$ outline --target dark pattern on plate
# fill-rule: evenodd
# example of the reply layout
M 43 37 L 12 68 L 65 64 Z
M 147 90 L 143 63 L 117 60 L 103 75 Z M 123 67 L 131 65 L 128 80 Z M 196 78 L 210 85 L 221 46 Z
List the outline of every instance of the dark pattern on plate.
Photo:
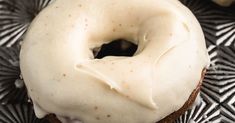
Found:
M 30 23 L 33 19 L 39 12 L 41 10 L 46 6 L 49 4 L 50 0 L 0 0 L 0 46 L 5 46 L 9 47 L 13 45 L 15 45 L 21 41 L 22 39 L 23 34 L 25 33 Z
M 0 102 L 1 104 L 14 103 L 18 103 L 27 102 L 27 96 L 26 89 L 24 85 L 24 83 L 20 75 L 19 60 L 19 47 L 14 47 L 8 48 L 4 47 L 0 47 Z
M 41 120 L 36 118 L 36 117 L 33 110 L 31 105 L 29 104 L 20 104 L 22 105 L 18 104 L 14 105 L 9 104 L 7 105 L 0 105 L 0 122 L 3 123 L 50 123 L 47 120 L 43 119 Z
M 205 35 L 208 51 L 210 55 L 211 63 L 204 80 L 200 94 L 201 99 L 178 119 L 177 118 L 176 123 L 218 123 L 222 122 L 227 123 L 235 123 L 235 5 L 228 7 L 221 7 L 215 4 L 210 0 L 180 0 L 187 6 L 189 7 L 196 16 L 202 27 Z M 28 104 L 26 90 L 20 79 L 20 72 L 18 62 L 19 48 L 15 47 L 22 39 L 24 34 L 32 20 L 39 12 L 41 10 L 50 3 L 50 0 L 0 0 L 0 46 L 5 46 L 0 48 L 0 101 L 2 105 L 0 105 L 0 122 L 6 123 L 10 123 L 13 121 L 19 123 L 48 123 L 44 120 L 39 120 L 34 116 L 32 107 Z M 4 48 L 13 46 L 12 48 Z M 18 112 L 16 113 L 8 113 L 10 112 Z M 22 104 L 15 104 L 20 103 Z
M 221 109 L 221 120 L 225 122 L 225 121 L 230 122 L 235 122 L 235 59 L 235 50 L 234 46 L 230 47 L 232 46 L 227 47 L 221 46 L 219 47 L 217 47 L 217 60 L 215 63 L 216 79 L 217 77 L 218 82 L 216 85 L 218 89 L 214 92 L 217 92 L 219 100 L 219 104 Z
M 219 123 L 220 119 L 219 108 L 217 104 L 213 103 L 213 101 L 208 98 L 204 93 L 201 93 L 198 102 L 195 103 L 199 103 L 194 105 L 186 112 L 186 113 L 176 120 L 176 123 L 206 123 L 212 121 L 214 122 L 212 123 Z
M 181 0 L 196 16 L 200 23 L 202 27 L 207 41 L 207 45 L 223 45 L 227 46 L 235 44 L 235 6 L 227 7 L 226 8 L 218 6 L 218 5 L 213 3 L 212 1 L 206 0 Z

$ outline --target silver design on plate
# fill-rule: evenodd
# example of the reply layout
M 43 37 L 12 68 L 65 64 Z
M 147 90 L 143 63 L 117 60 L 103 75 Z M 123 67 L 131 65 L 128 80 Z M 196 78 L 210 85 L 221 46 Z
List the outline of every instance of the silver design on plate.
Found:
M 49 123 L 48 121 L 44 119 L 40 119 L 36 118 L 33 110 L 31 105 L 29 104 L 17 104 L 13 105 L 10 104 L 6 105 L 0 105 L 0 122 L 3 123 Z
M 0 104 L 14 103 L 18 103 L 27 102 L 27 94 L 26 89 L 24 85 L 24 83 L 20 74 L 19 61 L 19 54 L 20 48 L 18 47 L 13 47 L 9 48 L 5 47 L 0 47 Z
M 35 16 L 45 7 L 49 4 L 50 0 L 0 0 L 0 46 L 5 46 L 10 47 L 14 45 L 17 45 L 22 39 L 23 34 L 26 32 L 27 28 Z

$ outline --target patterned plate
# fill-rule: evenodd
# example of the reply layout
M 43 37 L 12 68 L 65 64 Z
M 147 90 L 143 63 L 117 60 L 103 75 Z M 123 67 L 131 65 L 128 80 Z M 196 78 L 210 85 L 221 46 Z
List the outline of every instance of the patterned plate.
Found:
M 199 102 L 195 103 L 186 113 L 174 122 L 179 123 L 235 123 L 235 5 L 228 7 L 221 7 L 213 3 L 209 0 L 181 0 L 197 17 L 203 29 L 206 39 L 207 46 L 211 61 L 210 67 L 205 77 L 203 85 L 200 94 Z M 51 0 L 0 0 L 0 123 L 48 123 L 48 120 L 40 120 L 36 118 L 31 105 L 29 101 L 24 83 L 20 74 L 19 61 L 19 56 L 20 44 L 27 29 L 30 23 L 37 14 L 51 2 Z

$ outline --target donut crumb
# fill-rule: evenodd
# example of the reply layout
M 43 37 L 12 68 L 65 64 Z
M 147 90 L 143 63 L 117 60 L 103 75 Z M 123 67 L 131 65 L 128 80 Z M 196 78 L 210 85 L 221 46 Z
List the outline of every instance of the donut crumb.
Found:
M 112 116 L 108 114 L 107 117 L 110 118 Z

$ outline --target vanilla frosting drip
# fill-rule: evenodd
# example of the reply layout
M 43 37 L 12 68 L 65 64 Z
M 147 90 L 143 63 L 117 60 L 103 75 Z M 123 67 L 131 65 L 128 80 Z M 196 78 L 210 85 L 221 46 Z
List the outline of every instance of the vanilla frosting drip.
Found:
M 37 116 L 42 117 L 52 112 L 58 116 L 69 117 L 72 119 L 78 119 L 84 123 L 153 123 L 161 119 L 182 107 L 198 84 L 201 78 L 201 73 L 204 68 L 208 66 L 209 60 L 201 27 L 191 12 L 179 2 L 174 0 L 69 0 L 57 0 L 38 15 L 30 27 L 24 39 L 20 56 L 22 73 L 30 96 L 32 98 Z M 137 51 L 133 57 L 126 57 L 108 56 L 101 59 L 94 59 L 91 49 L 99 47 L 104 44 L 120 38 L 128 40 L 138 45 Z

